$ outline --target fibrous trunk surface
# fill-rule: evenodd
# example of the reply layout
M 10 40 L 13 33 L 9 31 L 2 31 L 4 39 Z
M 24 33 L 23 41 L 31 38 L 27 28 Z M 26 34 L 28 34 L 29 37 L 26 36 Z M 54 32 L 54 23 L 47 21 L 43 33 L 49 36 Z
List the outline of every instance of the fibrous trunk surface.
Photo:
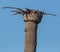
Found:
M 24 52 L 36 52 L 37 39 L 37 24 L 33 22 L 29 21 L 30 22 L 25 22 L 26 26 L 25 30 L 26 32 L 25 43 Z

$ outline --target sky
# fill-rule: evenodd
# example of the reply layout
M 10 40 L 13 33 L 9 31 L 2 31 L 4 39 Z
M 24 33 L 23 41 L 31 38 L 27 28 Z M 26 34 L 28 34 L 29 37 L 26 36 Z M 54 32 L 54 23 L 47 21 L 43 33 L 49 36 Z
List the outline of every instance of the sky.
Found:
M 21 8 L 25 10 L 25 8 L 31 8 L 29 9 L 39 10 L 40 12 L 40 10 L 45 12 L 50 13 L 56 14 L 56 16 L 46 15 L 43 16 L 41 23 L 39 23 L 37 33 L 37 48 L 36 52 L 60 52 L 60 0 L 0 0 L 0 52 L 24 52 L 24 46 L 25 34 L 24 30 L 25 28 L 25 24 L 23 20 L 22 15 L 18 14 L 20 15 L 14 15 L 16 16 L 11 15 L 14 13 L 9 12 L 12 10 L 8 9 L 4 9 L 6 10 L 2 9 L 2 7 L 7 6 L 9 6 Z

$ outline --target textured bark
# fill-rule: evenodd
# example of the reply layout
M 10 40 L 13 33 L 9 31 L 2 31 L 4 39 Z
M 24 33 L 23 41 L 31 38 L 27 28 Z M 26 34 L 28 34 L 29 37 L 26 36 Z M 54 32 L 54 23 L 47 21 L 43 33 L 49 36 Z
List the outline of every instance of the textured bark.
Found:
M 25 25 L 25 30 L 26 34 L 25 41 L 24 52 L 36 52 L 37 39 L 37 27 L 39 23 L 40 23 L 42 18 L 42 14 L 41 13 L 37 11 L 32 10 L 28 13 L 23 15 L 23 19 L 25 23 L 26 27 Z
M 25 42 L 24 52 L 36 52 L 37 39 L 37 24 L 31 21 L 29 21 L 25 23 L 26 25 L 26 30 L 25 28 L 26 33 Z

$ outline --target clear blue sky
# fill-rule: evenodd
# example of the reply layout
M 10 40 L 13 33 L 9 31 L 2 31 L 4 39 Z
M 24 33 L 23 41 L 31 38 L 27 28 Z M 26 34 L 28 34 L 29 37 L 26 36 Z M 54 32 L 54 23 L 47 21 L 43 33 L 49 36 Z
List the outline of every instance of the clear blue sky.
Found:
M 0 0 L 0 52 L 24 52 L 24 46 L 25 32 L 24 31 L 25 25 L 22 18 L 22 15 L 18 15 L 14 16 L 10 15 L 13 13 L 9 12 L 12 10 L 8 9 L 5 10 L 1 8 L 4 6 L 11 6 L 18 7 L 23 9 L 28 8 L 37 10 L 41 10 L 49 13 L 53 13 L 57 15 L 58 16 L 51 16 L 47 15 L 43 16 L 42 22 L 38 25 L 38 29 L 37 38 L 38 36 L 37 43 L 38 41 L 37 46 L 37 52 L 60 52 L 60 0 Z

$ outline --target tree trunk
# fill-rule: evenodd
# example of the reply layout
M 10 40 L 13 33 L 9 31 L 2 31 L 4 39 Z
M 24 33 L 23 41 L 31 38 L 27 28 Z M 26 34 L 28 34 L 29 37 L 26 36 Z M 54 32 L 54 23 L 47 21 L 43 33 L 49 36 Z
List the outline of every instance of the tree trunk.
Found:
M 37 39 L 37 23 L 30 21 L 26 22 L 25 23 L 26 27 L 25 28 L 26 35 L 25 39 L 25 43 L 24 52 L 36 52 Z

